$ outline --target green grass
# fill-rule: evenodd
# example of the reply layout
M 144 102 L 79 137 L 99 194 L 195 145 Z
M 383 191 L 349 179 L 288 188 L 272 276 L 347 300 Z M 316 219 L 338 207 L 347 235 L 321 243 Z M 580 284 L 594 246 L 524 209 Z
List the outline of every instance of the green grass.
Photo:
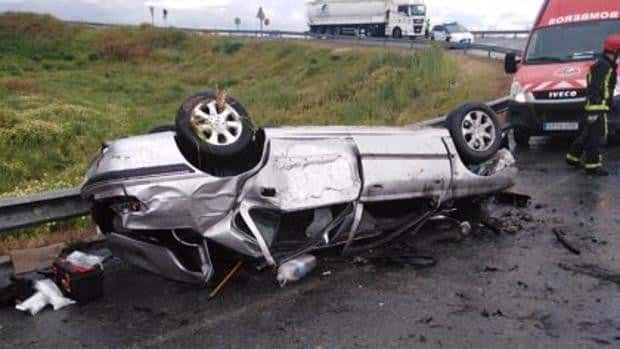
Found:
M 497 79 L 499 69 L 490 69 L 483 63 L 477 62 L 473 69 L 464 69 L 467 59 L 435 49 L 412 52 L 395 50 L 351 48 L 345 49 L 307 43 L 231 39 L 192 35 L 177 31 L 150 28 L 90 29 L 64 24 L 48 16 L 7 13 L 0 15 L 0 172 L 0 196 L 18 195 L 79 184 L 90 160 L 103 140 L 146 132 L 152 126 L 173 122 L 177 107 L 185 97 L 199 90 L 221 88 L 241 100 L 258 125 L 347 124 L 400 125 L 440 115 L 466 100 L 486 100 L 500 95 L 496 84 L 488 82 Z

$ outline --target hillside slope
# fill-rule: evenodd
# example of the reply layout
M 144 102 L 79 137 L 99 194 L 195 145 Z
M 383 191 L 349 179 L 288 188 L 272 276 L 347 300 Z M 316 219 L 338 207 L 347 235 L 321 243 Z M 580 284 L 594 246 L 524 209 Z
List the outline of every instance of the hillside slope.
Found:
M 487 100 L 503 94 L 507 83 L 498 64 L 451 54 L 435 49 L 412 52 L 382 49 L 338 48 L 309 43 L 230 39 L 188 34 L 171 29 L 137 28 L 93 29 L 68 25 L 48 16 L 7 13 L 0 15 L 0 103 L 0 196 L 15 195 L 79 184 L 88 163 L 103 140 L 144 132 L 154 125 L 172 123 L 177 108 L 183 98 L 198 90 L 222 88 L 242 101 L 258 125 L 309 124 L 381 124 L 400 125 L 440 115 L 466 100 Z

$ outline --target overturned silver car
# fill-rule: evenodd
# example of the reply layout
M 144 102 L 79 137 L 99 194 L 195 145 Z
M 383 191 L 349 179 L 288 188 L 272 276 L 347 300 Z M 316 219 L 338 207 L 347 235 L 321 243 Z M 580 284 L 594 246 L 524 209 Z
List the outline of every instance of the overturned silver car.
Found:
M 93 219 L 107 238 L 113 252 L 130 263 L 175 280 L 194 283 L 207 283 L 213 276 L 213 249 L 263 265 L 277 266 L 298 256 L 323 248 L 340 248 L 343 254 L 351 254 L 389 242 L 422 226 L 429 220 L 455 205 L 512 187 L 517 171 L 512 153 L 500 147 L 502 132 L 496 115 L 484 104 L 472 103 L 462 106 L 449 115 L 446 128 L 330 127 L 311 127 L 255 129 L 244 108 L 232 98 L 205 92 L 189 97 L 179 110 L 175 126 L 148 134 L 106 143 L 88 171 L 82 189 L 82 196 L 91 202 Z

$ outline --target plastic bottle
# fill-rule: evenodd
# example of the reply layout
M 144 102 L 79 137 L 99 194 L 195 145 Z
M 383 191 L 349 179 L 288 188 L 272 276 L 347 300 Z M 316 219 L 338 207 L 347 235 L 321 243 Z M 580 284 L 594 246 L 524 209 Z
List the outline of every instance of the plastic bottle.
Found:
M 284 287 L 287 283 L 292 282 L 298 281 L 304 277 L 312 271 L 316 267 L 317 263 L 316 257 L 312 255 L 306 254 L 307 255 L 302 255 L 283 264 L 278 268 L 277 279 L 280 285 L 280 287 Z

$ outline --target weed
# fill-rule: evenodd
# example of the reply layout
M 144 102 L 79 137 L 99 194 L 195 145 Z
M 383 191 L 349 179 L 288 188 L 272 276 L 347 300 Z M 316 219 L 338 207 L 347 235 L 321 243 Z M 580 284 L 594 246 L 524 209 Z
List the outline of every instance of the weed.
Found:
M 7 79 L 0 79 L 0 88 L 1 88 L 10 92 L 32 94 L 40 91 L 39 87 L 34 81 L 30 80 L 14 78 L 9 78 Z
M 97 53 L 103 57 L 110 59 L 124 62 L 149 58 L 156 49 L 179 49 L 187 39 L 187 34 L 181 31 L 173 29 L 158 29 L 147 26 L 143 26 L 138 29 L 124 28 L 105 29 L 99 36 L 96 41 Z
M 218 53 L 223 54 L 232 55 L 238 52 L 243 46 L 243 44 L 239 42 L 225 41 L 222 42 L 214 46 L 212 50 L 214 53 Z

